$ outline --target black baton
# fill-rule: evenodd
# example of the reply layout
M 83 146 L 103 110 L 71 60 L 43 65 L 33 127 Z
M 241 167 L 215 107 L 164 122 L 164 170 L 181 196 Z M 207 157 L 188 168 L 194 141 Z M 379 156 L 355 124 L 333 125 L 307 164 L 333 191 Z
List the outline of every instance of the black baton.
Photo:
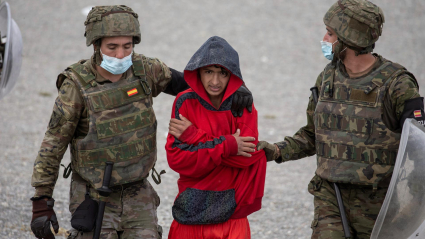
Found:
M 336 196 L 341 219 L 344 232 L 345 238 L 351 238 L 351 234 L 349 229 L 348 222 L 346 216 L 342 198 L 341 193 L 339 187 L 336 183 L 333 183 L 334 188 Z M 309 89 L 311 90 L 314 102 L 317 104 L 318 100 L 318 89 L 317 87 L 313 87 Z
M 104 174 L 103 183 L 102 187 L 97 189 L 98 192 L 102 197 L 98 197 L 100 198 L 99 199 L 99 207 L 96 222 L 95 232 L 93 236 L 94 239 L 99 239 L 103 220 L 105 206 L 106 204 L 105 200 L 102 198 L 103 197 L 108 197 L 111 193 L 112 192 L 109 188 L 113 166 L 113 162 L 108 161 L 106 164 Z
M 340 190 L 337 184 L 338 183 L 333 183 L 339 209 L 342 223 L 343 228 L 344 232 L 345 238 L 351 238 L 351 234 L 349 229 L 348 222 L 346 217 L 345 210 L 342 199 Z

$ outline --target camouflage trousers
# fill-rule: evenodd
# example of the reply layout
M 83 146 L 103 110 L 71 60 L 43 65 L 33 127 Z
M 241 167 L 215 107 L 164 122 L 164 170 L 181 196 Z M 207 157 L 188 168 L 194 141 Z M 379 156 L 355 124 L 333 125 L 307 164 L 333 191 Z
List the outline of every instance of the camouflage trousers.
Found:
M 121 238 L 130 239 L 134 238 L 153 239 L 161 238 L 162 234 L 162 228 L 158 225 L 157 212 L 157 208 L 160 203 L 159 197 L 154 189 L 146 179 L 145 180 L 128 184 L 113 187 L 111 195 L 107 198 L 100 239 L 116 239 Z M 75 212 L 76 208 L 84 201 L 86 192 L 88 188 L 85 180 L 80 177 L 77 173 L 73 173 L 71 182 L 70 197 L 70 204 L 69 209 L 71 214 Z M 93 239 L 93 232 L 81 232 L 71 229 L 68 239 Z M 95 189 L 89 187 L 91 197 L 98 202 L 99 195 Z
M 374 193 L 372 186 L 364 186 L 338 183 L 345 208 L 345 211 L 353 239 L 369 239 L 374 225 L 385 197 L 388 188 L 380 188 Z M 312 231 L 312 239 L 324 239 L 345 238 L 338 206 L 333 185 L 331 182 L 322 179 L 316 174 L 308 185 L 308 190 L 314 197 L 314 219 L 311 225 Z

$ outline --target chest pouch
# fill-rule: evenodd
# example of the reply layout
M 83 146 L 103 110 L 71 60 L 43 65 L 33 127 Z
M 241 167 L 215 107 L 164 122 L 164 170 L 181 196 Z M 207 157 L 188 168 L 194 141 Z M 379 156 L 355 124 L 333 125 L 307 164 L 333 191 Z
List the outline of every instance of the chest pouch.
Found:
M 98 211 L 98 203 L 90 197 L 89 193 L 89 189 L 87 186 L 87 191 L 85 195 L 85 200 L 78 206 L 76 210 L 73 214 L 71 220 L 71 226 L 78 231 L 89 232 L 93 231 L 94 228 L 96 223 L 96 219 Z

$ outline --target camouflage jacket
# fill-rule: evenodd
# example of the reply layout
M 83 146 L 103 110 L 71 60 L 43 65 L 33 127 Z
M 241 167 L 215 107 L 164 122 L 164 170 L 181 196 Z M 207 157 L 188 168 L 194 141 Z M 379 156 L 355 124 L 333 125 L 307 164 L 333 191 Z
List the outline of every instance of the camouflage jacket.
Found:
M 70 71 L 66 71 L 60 75 L 69 77 L 58 77 L 57 86 L 59 90 L 50 121 L 34 165 L 32 180 L 32 186 L 36 188 L 34 197 L 47 196 L 52 196 L 54 187 L 58 176 L 60 163 L 69 144 L 73 139 L 87 135 L 89 128 L 88 112 L 81 94 L 74 82 L 71 80 Z M 155 97 L 160 93 L 164 91 L 171 80 L 171 73 L 168 67 L 158 59 L 145 57 L 144 66 L 149 83 L 152 87 L 152 96 Z M 96 77 L 95 81 L 102 84 L 108 84 L 110 81 L 101 76 L 96 70 L 93 64 L 89 64 L 92 72 Z M 133 77 L 133 66 L 126 72 L 125 72 L 120 80 L 128 79 Z
M 404 104 L 406 100 L 420 97 L 418 87 L 415 80 L 407 74 L 402 74 L 392 81 L 386 93 L 382 108 L 382 120 L 387 128 L 394 132 L 401 133 L 401 126 L 399 125 L 399 121 L 404 109 Z M 310 96 L 307 108 L 307 125 L 299 129 L 293 137 L 285 137 L 284 141 L 276 143 L 279 147 L 281 156 L 275 161 L 279 163 L 286 161 L 295 160 L 316 154 L 315 134 L 314 115 L 316 104 L 315 104 L 312 96 Z M 319 96 L 323 77 L 324 71 L 319 74 L 315 84 L 315 85 L 319 90 Z M 377 55 L 374 55 L 380 58 L 378 62 L 371 71 L 373 71 L 383 64 L 381 57 Z M 341 65 L 340 71 L 347 74 L 342 64 Z

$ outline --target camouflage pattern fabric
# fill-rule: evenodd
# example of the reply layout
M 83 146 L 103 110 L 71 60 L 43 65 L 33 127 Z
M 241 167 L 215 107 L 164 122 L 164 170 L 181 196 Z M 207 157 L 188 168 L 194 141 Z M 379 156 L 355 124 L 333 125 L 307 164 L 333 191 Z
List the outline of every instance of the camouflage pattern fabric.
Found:
M 161 238 L 162 232 L 162 228 L 158 225 L 157 208 L 160 204 L 160 200 L 157 193 L 146 179 L 141 181 L 111 188 L 113 192 L 106 199 L 106 204 L 100 239 L 134 238 L 153 239 Z M 71 213 L 74 213 L 77 207 L 84 201 L 87 188 L 87 182 L 75 173 L 72 176 L 70 191 L 70 204 L 69 209 Z M 87 233 L 83 233 L 72 229 L 68 238 L 71 239 L 93 238 L 93 232 Z M 89 189 L 90 195 L 94 200 L 99 201 L 99 196 L 96 190 L 91 187 Z
M 384 63 L 361 79 L 352 80 L 343 74 L 329 65 L 325 70 L 321 87 L 321 91 L 314 115 L 315 125 L 316 151 L 318 166 L 316 173 L 321 177 L 332 182 L 340 182 L 356 184 L 372 185 L 376 187 L 379 181 L 391 174 L 395 163 L 400 138 L 400 134 L 390 131 L 385 125 L 381 118 L 381 109 L 387 88 L 394 76 L 405 73 L 405 69 L 399 65 L 383 59 L 379 59 Z
M 94 82 L 95 76 L 88 71 L 90 62 L 76 63 L 70 67 L 73 74 L 72 78 L 82 93 L 85 103 L 88 107 L 89 123 L 89 133 L 82 139 L 72 139 L 71 150 L 73 168 L 81 176 L 92 184 L 95 189 L 101 187 L 105 161 L 114 161 L 110 186 L 119 185 L 141 180 L 146 177 L 156 161 L 156 119 L 152 107 L 151 88 L 147 80 L 141 56 L 137 54 L 133 60 L 134 76 L 123 81 L 101 85 Z
M 83 139 L 89 132 L 90 123 L 93 125 L 88 115 L 89 109 L 85 103 L 77 85 L 78 83 L 71 79 L 76 76 L 69 70 L 68 70 L 59 75 L 57 85 L 59 90 L 59 94 L 54 105 L 52 116 L 50 121 L 38 155 L 35 161 L 32 179 L 32 186 L 36 187 L 36 192 L 34 197 L 44 196 L 52 196 L 55 183 L 58 177 L 60 163 L 69 143 L 74 139 Z M 145 99 L 143 103 L 135 103 L 141 108 L 146 109 L 152 107 L 152 101 L 151 97 L 154 97 L 164 90 L 171 80 L 171 73 L 168 67 L 158 59 L 150 58 L 135 54 L 135 57 L 144 57 L 143 66 L 145 70 L 148 84 L 152 91 L 150 97 Z M 111 84 L 99 74 L 96 71 L 92 64 L 88 64 L 89 70 L 94 76 L 92 83 L 100 83 L 104 85 Z M 123 76 L 120 81 L 134 78 L 133 72 L 133 65 Z M 153 133 L 153 128 L 156 123 L 144 128 L 144 129 Z M 140 86 L 139 90 L 143 93 L 143 86 Z M 111 134 L 112 131 L 105 131 L 105 134 Z M 76 165 L 75 159 L 71 161 Z M 127 112 L 129 114 L 136 112 Z M 156 154 L 154 159 L 150 160 L 156 160 Z M 89 63 L 93 60 L 86 61 Z M 98 177 L 101 176 L 99 171 Z
M 367 186 L 354 185 L 350 184 L 339 184 L 347 218 L 350 227 L 350 231 L 353 239 L 369 239 L 374 225 L 385 197 L 388 187 L 379 188 L 374 192 L 372 188 Z M 308 185 L 308 190 L 314 197 L 314 218 L 311 225 L 312 231 L 312 239 L 324 239 L 345 238 L 340 216 L 338 205 L 333 186 L 330 182 L 322 179 L 316 174 Z
M 365 48 L 370 46 L 377 41 L 382 32 L 383 23 L 385 22 L 383 11 L 376 5 L 366 0 L 338 0 L 327 12 L 324 17 L 324 23 L 335 31 L 339 39 L 347 45 L 352 47 Z M 373 49 L 372 47 L 369 51 Z
M 382 119 L 385 126 L 396 132 L 400 132 L 400 127 L 399 123 L 400 117 L 404 109 L 404 102 L 409 99 L 420 97 L 417 82 L 411 75 L 407 72 L 392 79 L 387 90 L 385 92 L 386 96 L 381 109 L 382 113 Z M 313 117 L 316 106 L 313 100 L 312 96 L 310 96 L 307 108 L 307 125 L 303 127 L 292 137 L 285 137 L 284 141 L 276 143 L 280 149 L 280 153 L 281 157 L 275 161 L 279 163 L 291 160 L 295 160 L 316 154 L 316 146 L 315 125 Z M 321 88 L 324 72 L 322 72 L 317 79 L 315 85 L 319 90 L 319 94 L 321 94 Z M 380 56 L 375 54 L 376 57 L 379 57 L 379 62 L 376 68 L 371 69 L 374 71 L 383 64 L 382 58 Z M 343 65 L 341 63 L 338 67 L 342 74 L 346 75 Z
M 86 45 L 89 46 L 98 39 L 105 37 L 122 36 L 134 36 L 134 44 L 140 43 L 141 37 L 140 26 L 138 20 L 138 15 L 130 8 L 124 5 L 114 5 L 112 6 L 99 6 L 93 7 L 91 11 L 90 11 L 84 24 L 86 27 L 84 36 L 86 37 Z

